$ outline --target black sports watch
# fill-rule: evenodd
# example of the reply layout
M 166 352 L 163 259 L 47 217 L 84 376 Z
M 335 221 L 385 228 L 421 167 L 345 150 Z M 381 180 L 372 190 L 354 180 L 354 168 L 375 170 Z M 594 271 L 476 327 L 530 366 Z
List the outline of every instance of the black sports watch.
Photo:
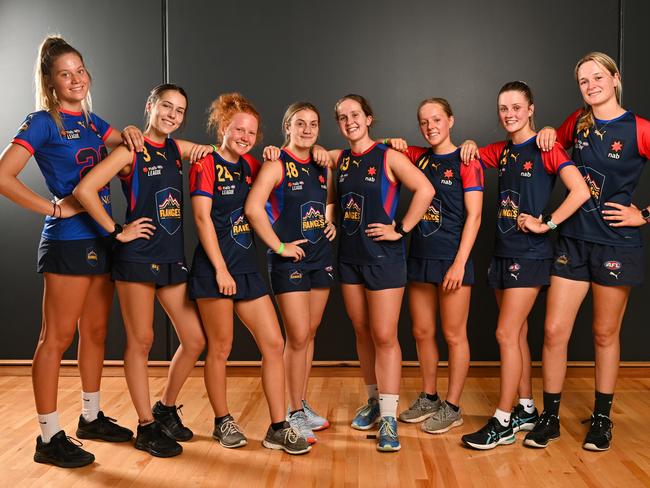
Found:
M 552 220 L 552 216 L 551 214 L 547 214 L 542 216 L 542 223 L 546 224 L 551 230 L 555 230 L 557 228 L 557 224 L 555 224 Z
M 650 209 L 649 211 L 647 207 L 641 210 L 641 214 L 642 218 L 647 222 L 645 223 L 650 223 Z
M 115 222 L 115 226 L 113 232 L 109 235 L 112 240 L 116 240 L 117 236 L 118 235 L 123 232 L 123 228 L 120 224 L 116 223 Z
M 408 234 L 410 232 L 406 232 L 403 227 L 403 223 L 401 222 L 399 222 L 395 228 L 396 232 L 399 233 L 404 239 Z

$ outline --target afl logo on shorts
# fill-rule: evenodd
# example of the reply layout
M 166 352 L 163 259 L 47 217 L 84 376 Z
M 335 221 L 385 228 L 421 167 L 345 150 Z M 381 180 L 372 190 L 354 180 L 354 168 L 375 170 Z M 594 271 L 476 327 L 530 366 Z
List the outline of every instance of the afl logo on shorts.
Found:
M 359 228 L 362 219 L 364 196 L 351 192 L 341 196 L 340 204 L 342 209 L 342 226 L 348 235 L 352 235 L 356 233 Z
M 508 271 L 512 273 L 518 272 L 521 268 L 521 267 L 518 263 L 514 263 L 509 266 Z
M 607 270 L 612 271 L 616 271 L 621 269 L 622 265 L 620 262 L 616 261 L 607 261 L 603 263 L 603 265 Z
M 168 234 L 173 235 L 181 228 L 181 207 L 182 195 L 180 191 L 175 188 L 170 187 L 159 191 L 155 195 L 158 221 L 160 225 Z
M 301 205 L 301 230 L 302 236 L 312 244 L 317 243 L 323 236 L 323 229 L 325 228 L 324 205 L 320 202 L 310 201 Z
M 231 238 L 239 245 L 247 249 L 252 245 L 252 238 L 250 226 L 243 212 L 243 207 L 241 207 L 231 212 L 230 218 L 231 226 Z
M 93 267 L 96 267 L 98 263 L 98 255 L 96 249 L 93 247 L 88 247 L 90 248 L 86 248 L 86 260 L 89 265 Z

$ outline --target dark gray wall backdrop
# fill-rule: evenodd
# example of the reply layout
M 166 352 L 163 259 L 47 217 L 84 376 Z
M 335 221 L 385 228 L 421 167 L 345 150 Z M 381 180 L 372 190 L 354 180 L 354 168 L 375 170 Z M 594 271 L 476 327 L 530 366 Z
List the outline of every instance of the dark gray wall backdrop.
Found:
M 436 2 L 413 1 L 305 2 L 298 1 L 233 3 L 204 1 L 84 2 L 38 0 L 25 2 L 0 1 L 0 65 L 3 75 L 2 105 L 5 115 L 0 121 L 0 140 L 9 141 L 25 114 L 33 110 L 32 70 L 38 44 L 45 34 L 58 31 L 82 51 L 93 75 L 94 110 L 118 128 L 130 123 L 140 124 L 147 91 L 164 78 L 165 59 L 168 63 L 169 80 L 185 87 L 191 99 L 186 128 L 177 137 L 212 143 L 213 136 L 206 134 L 207 107 L 221 92 L 239 91 L 251 99 L 262 113 L 266 143 L 281 144 L 280 121 L 288 103 L 306 99 L 320 107 L 322 119 L 320 143 L 329 149 L 344 144 L 334 124 L 332 108 L 337 98 L 355 91 L 369 98 L 376 113 L 375 137 L 403 136 L 412 144 L 423 144 L 414 115 L 420 99 L 441 95 L 450 101 L 457 117 L 452 137 L 458 143 L 470 137 L 484 144 L 504 137 L 495 113 L 495 95 L 504 82 L 523 79 L 535 90 L 537 125 L 558 125 L 581 101 L 572 71 L 576 61 L 587 51 L 602 50 L 619 59 L 619 35 L 623 34 L 624 106 L 650 118 L 650 99 L 646 91 L 650 78 L 646 57 L 648 43 L 643 22 L 650 14 L 650 5 L 642 0 L 600 1 L 597 9 L 585 9 L 581 3 L 556 0 L 541 2 L 511 0 Z M 0 359 L 30 358 L 38 336 L 42 279 L 33 270 L 42 220 L 1 198 L 0 271 L 3 275 L 0 297 Z M 492 292 L 483 284 L 493 242 L 496 176 L 487 174 L 483 224 L 474 252 L 477 274 L 468 327 L 473 360 L 499 360 L 494 334 L 497 311 Z M 335 286 L 316 341 L 316 360 L 355 360 L 354 334 L 344 311 L 339 290 Z M 622 359 L 648 361 L 646 319 L 648 286 L 633 290 L 623 329 Z M 574 360 L 592 360 L 590 300 L 586 301 L 578 319 L 568 355 Z M 166 360 L 177 345 L 163 312 L 156 314 L 156 344 L 150 358 Z M 529 337 L 533 358 L 540 360 L 545 296 L 541 295 L 530 317 Z M 248 333 L 237 323 L 231 360 L 254 360 L 260 357 Z M 119 311 L 114 305 L 106 358 L 121 359 L 124 339 Z M 405 360 L 417 359 L 405 301 L 400 322 L 400 339 Z M 20 177 L 40 194 L 47 194 L 36 166 L 32 161 Z M 645 206 L 650 202 L 650 187 L 645 176 L 634 199 Z M 186 254 L 190 257 L 197 239 L 190 217 L 186 226 Z M 125 204 L 117 184 L 113 188 L 114 213 L 121 218 Z M 167 44 L 163 28 L 164 6 L 167 14 Z M 409 197 L 404 191 L 399 208 L 404 209 Z M 558 184 L 554 204 L 564 191 Z M 259 246 L 260 266 L 263 262 L 263 245 Z M 624 19 L 623 29 L 618 29 L 621 11 Z M 65 357 L 75 357 L 73 347 Z M 187 217 L 192 212 L 186 201 Z

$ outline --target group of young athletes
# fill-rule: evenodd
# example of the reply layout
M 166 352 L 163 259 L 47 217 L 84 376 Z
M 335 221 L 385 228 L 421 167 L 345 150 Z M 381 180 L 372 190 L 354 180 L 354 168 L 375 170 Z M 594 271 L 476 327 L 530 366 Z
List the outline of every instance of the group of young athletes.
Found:
M 610 412 L 620 356 L 619 333 L 631 287 L 643 281 L 644 255 L 639 228 L 650 221 L 650 209 L 633 205 L 632 196 L 650 152 L 650 123 L 620 106 L 621 78 L 614 60 L 602 53 L 589 53 L 576 64 L 575 75 L 585 104 L 556 129 L 535 130 L 533 93 L 521 80 L 505 84 L 498 93 L 497 110 L 506 139 L 480 148 L 471 140 L 457 147 L 449 136 L 455 120 L 448 101 L 434 97 L 421 102 L 416 113 L 425 146 L 410 146 L 400 137 L 375 141 L 369 134 L 374 114 L 366 99 L 352 93 L 335 103 L 336 121 L 349 149 L 328 151 L 317 144 L 321 116 L 314 105 L 304 102 L 290 104 L 282 121 L 283 147 L 267 146 L 263 165 L 248 154 L 261 138 L 260 116 L 250 101 L 235 92 L 221 95 L 211 104 L 208 125 L 217 142 L 208 146 L 170 137 L 184 122 L 189 100 L 183 88 L 168 83 L 153 88 L 146 102 L 144 131 L 131 126 L 119 133 L 89 109 L 90 76 L 80 53 L 60 37 L 49 37 L 42 43 L 36 65 L 37 112 L 30 114 L 0 158 L 0 193 L 24 208 L 46 216 L 38 253 L 38 270 L 44 277 L 42 329 L 33 360 L 32 379 L 40 428 L 33 460 L 63 467 L 85 466 L 95 460 L 61 429 L 56 407 L 60 361 L 78 329 L 82 406 L 76 437 L 114 442 L 130 441 L 134 433 L 101 412 L 99 393 L 109 310 L 116 287 L 126 333 L 125 376 L 138 419 L 135 447 L 160 457 L 177 456 L 194 433 L 181 422 L 176 404 L 182 386 L 206 345 L 204 380 L 215 418 L 213 438 L 228 449 L 247 445 L 246 435 L 230 413 L 226 396 L 226 365 L 233 339 L 233 312 L 237 314 L 253 336 L 262 356 L 262 382 L 271 420 L 262 445 L 294 454 L 306 453 L 316 441 L 315 432 L 330 425 L 306 400 L 315 338 L 336 273 L 352 325 L 368 400 L 353 417 L 351 427 L 365 431 L 378 425 L 377 450 L 399 451 L 398 421 L 422 424 L 423 431 L 440 434 L 463 424 L 460 401 L 470 356 L 466 330 L 474 272 L 471 253 L 481 222 L 485 167 L 498 170 L 496 243 L 487 278 L 500 308 L 496 329 L 501 361 L 501 392 L 495 413 L 479 431 L 461 436 L 464 444 L 480 450 L 514 442 L 516 431 L 527 430 L 524 445 L 541 448 L 560 436 L 559 410 L 567 359 L 567 346 L 578 310 L 590 288 L 594 301 L 595 404 L 583 448 L 597 451 L 609 449 L 611 438 Z M 154 299 L 163 306 L 179 338 L 163 394 L 152 407 L 148 384 L 147 361 L 153 338 Z M 396 328 L 406 287 L 423 382 L 421 395 L 397 415 L 402 363 Z M 543 413 L 537 413 L 532 393 L 527 317 L 541 289 L 548 287 L 543 353 Z M 190 267 L 183 257 L 183 161 L 189 161 L 190 199 L 199 240 Z M 449 387 L 444 401 L 437 393 L 436 313 L 449 349 Z M 33 155 L 54 198 L 43 198 L 20 181 L 19 175 Z M 285 340 L 265 281 L 258 270 L 253 231 L 268 247 L 269 279 L 285 328 Z M 110 179 L 119 176 L 127 203 L 126 219 L 120 225 L 111 215 Z M 550 212 L 546 206 L 558 175 L 568 191 L 560 205 Z M 412 193 L 405 215 L 395 214 L 402 184 Z M 338 236 L 338 260 L 334 263 L 331 240 Z M 560 232 L 554 250 L 548 234 Z

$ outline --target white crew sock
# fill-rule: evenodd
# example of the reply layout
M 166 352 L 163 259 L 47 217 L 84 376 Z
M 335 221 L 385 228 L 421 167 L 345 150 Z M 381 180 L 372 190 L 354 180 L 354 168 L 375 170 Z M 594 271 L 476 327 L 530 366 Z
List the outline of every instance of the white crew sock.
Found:
M 368 384 L 370 385 L 365 385 L 368 399 L 374 398 L 374 399 L 378 400 L 379 398 L 379 394 L 377 384 Z
M 535 411 L 535 407 L 534 400 L 531 398 L 520 398 L 519 400 L 519 404 L 522 405 L 526 413 L 531 414 Z
M 506 412 L 501 410 L 497 408 L 495 412 L 494 417 L 497 418 L 502 426 L 506 427 L 510 424 L 511 412 Z
M 58 411 L 55 411 L 45 415 L 38 415 L 38 420 L 40 425 L 41 431 L 41 438 L 44 443 L 49 443 L 52 437 L 61 430 L 62 430 L 59 423 Z
M 379 401 L 380 413 L 381 417 L 390 417 L 397 418 L 397 413 L 396 415 L 399 399 L 399 395 L 389 394 L 379 394 Z
M 100 392 L 98 391 L 96 392 L 82 392 L 82 415 L 85 421 L 91 422 L 97 419 L 98 413 L 100 409 L 99 402 L 100 404 Z

